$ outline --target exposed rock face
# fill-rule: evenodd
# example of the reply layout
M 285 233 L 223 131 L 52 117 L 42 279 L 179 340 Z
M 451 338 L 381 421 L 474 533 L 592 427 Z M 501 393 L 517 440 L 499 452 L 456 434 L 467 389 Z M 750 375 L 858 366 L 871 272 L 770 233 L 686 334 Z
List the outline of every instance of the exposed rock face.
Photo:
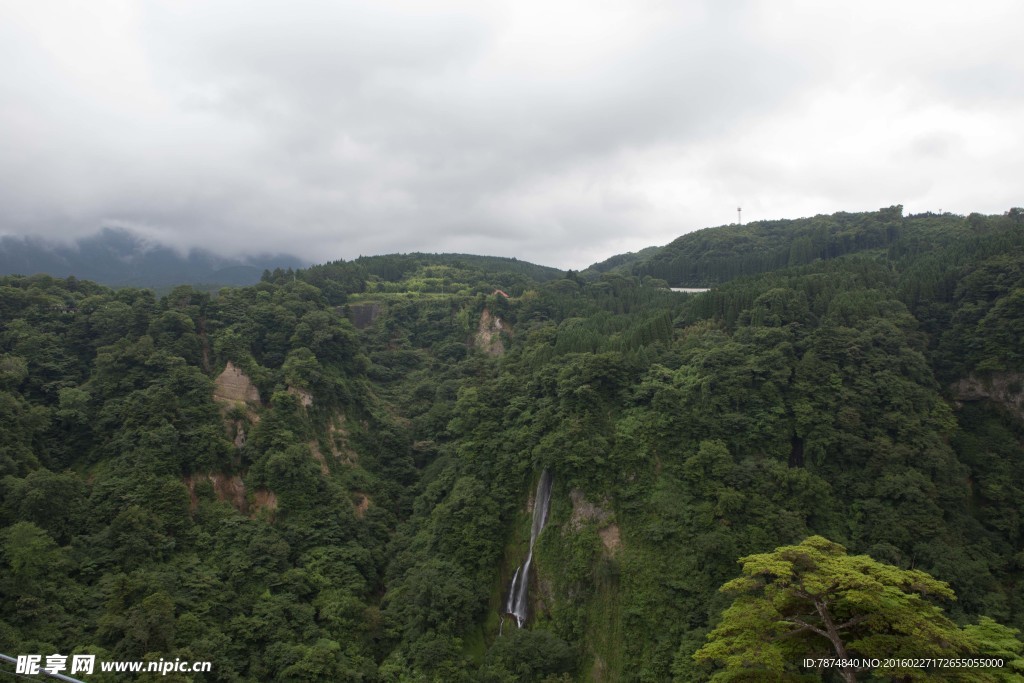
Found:
M 288 386 L 287 392 L 292 395 L 297 397 L 303 407 L 308 408 L 313 405 L 313 395 L 308 391 L 300 388 Z
M 1024 373 L 1006 372 L 1008 373 L 997 373 L 984 377 L 979 377 L 973 374 L 954 383 L 951 387 L 954 396 L 957 401 L 967 401 L 990 400 L 1004 407 L 1022 421 L 1024 421 Z
M 274 492 L 266 489 L 256 489 L 253 493 L 250 517 L 254 519 L 261 511 L 266 510 L 269 514 L 271 521 L 273 520 L 273 514 L 276 510 L 278 506 L 278 501 Z
M 583 493 L 578 489 L 573 489 L 570 493 L 570 498 L 573 505 L 573 510 L 569 522 L 569 527 L 574 531 L 578 531 L 588 522 L 596 522 L 599 526 L 604 524 L 610 518 L 611 513 L 600 507 L 587 501 Z
M 612 521 L 612 513 L 606 509 L 589 502 L 580 489 L 573 489 L 570 493 L 573 509 L 568 525 L 571 530 L 578 531 L 587 523 L 595 523 L 598 527 L 598 533 L 606 552 L 610 556 L 614 556 L 621 545 L 621 540 L 619 526 Z
M 475 346 L 488 355 L 493 356 L 500 356 L 504 354 L 505 350 L 501 337 L 502 332 L 509 332 L 500 318 L 491 314 L 489 310 L 485 308 L 482 313 L 475 338 Z
M 239 475 L 228 476 L 222 473 L 208 473 L 204 474 L 196 474 L 185 477 L 184 482 L 188 490 L 190 498 L 190 511 L 194 513 L 198 505 L 198 497 L 195 491 L 196 485 L 204 479 L 212 484 L 215 495 L 219 501 L 227 502 L 240 512 L 254 519 L 263 509 L 272 514 L 277 508 L 278 503 L 275 492 L 265 489 L 256 489 L 252 492 L 251 504 L 244 483 Z
M 325 458 L 316 441 L 311 441 L 308 443 L 311 453 L 315 460 L 319 463 L 321 474 L 325 476 L 329 475 L 330 471 Z
M 613 523 L 599 531 L 599 535 L 607 553 L 613 557 L 621 545 L 620 531 L 618 525 Z
M 228 502 L 237 510 L 243 514 L 247 513 L 246 489 L 244 483 L 240 477 L 236 475 L 230 477 L 221 473 L 209 473 L 205 475 L 198 474 L 185 477 L 185 483 L 188 489 L 190 498 L 190 506 L 193 512 L 198 505 L 198 499 L 195 490 L 196 484 L 203 478 L 207 479 L 212 485 L 216 496 L 219 501 Z
M 362 518 L 371 505 L 371 500 L 365 493 L 357 492 L 354 495 L 354 505 L 355 507 L 354 512 L 357 518 Z
M 229 360 L 223 372 L 215 379 L 214 400 L 223 403 L 233 404 L 242 403 L 260 403 L 260 396 L 258 390 L 245 373 Z
M 242 448 L 245 444 L 247 440 L 247 434 L 245 430 L 245 425 L 243 420 L 233 420 L 228 426 L 229 436 L 233 430 L 233 443 L 236 448 Z

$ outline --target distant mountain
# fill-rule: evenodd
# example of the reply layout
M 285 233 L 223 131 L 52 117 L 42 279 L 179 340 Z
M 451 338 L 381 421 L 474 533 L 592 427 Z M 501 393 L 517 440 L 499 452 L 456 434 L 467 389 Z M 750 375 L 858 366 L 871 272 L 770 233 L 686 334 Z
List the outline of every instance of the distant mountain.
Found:
M 180 284 L 211 286 L 242 286 L 257 283 L 265 269 L 305 267 L 307 263 L 291 255 L 269 255 L 233 258 L 223 257 L 202 249 L 194 249 L 184 255 L 165 245 L 153 243 L 127 230 L 107 228 L 92 236 L 82 238 L 69 245 L 28 237 L 0 237 L 0 274 L 18 274 L 27 275 L 42 273 L 57 277 L 73 276 L 112 286 L 127 286 L 164 288 Z

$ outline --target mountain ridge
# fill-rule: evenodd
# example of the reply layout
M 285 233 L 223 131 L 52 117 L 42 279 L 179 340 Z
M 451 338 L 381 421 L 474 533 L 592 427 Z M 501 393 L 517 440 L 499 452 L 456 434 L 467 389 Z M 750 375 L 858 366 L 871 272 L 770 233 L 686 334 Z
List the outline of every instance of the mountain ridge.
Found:
M 38 238 L 7 236 L 0 238 L 0 275 L 22 274 L 27 275 L 42 273 L 55 277 L 74 277 L 116 287 L 162 288 L 182 284 L 210 286 L 241 286 L 255 284 L 266 269 L 305 267 L 308 263 L 294 256 L 283 254 L 268 254 L 239 257 L 223 257 L 203 248 L 193 248 L 184 254 L 164 244 L 150 241 L 131 231 L 119 228 L 105 228 L 95 234 L 80 238 L 67 245 Z

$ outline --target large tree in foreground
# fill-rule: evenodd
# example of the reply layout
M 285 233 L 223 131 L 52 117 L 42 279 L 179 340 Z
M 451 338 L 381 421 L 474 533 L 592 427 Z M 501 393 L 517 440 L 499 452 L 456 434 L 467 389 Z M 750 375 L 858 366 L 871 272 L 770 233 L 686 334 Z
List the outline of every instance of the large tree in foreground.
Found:
M 797 680 L 814 669 L 801 666 L 805 658 L 855 659 L 1002 657 L 1004 668 L 983 670 L 976 667 L 966 669 L 902 666 L 874 670 L 875 675 L 894 676 L 904 680 L 953 679 L 978 681 L 1023 680 L 1024 668 L 1017 632 L 984 617 L 979 625 L 960 628 L 931 600 L 955 600 L 954 594 L 948 585 L 919 570 L 905 570 L 879 562 L 866 555 L 847 556 L 845 547 L 815 535 L 798 545 L 781 547 L 770 553 L 752 555 L 741 559 L 743 576 L 725 584 L 721 591 L 739 593 L 704 646 L 693 655 L 700 662 L 716 662 L 725 667 L 714 676 L 714 680 Z M 827 667 L 847 682 L 856 681 L 860 666 Z

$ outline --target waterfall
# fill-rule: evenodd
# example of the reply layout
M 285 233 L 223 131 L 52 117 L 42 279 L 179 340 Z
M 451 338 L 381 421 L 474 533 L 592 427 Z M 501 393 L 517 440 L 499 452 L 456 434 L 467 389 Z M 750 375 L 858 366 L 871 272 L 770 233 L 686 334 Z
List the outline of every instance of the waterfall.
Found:
M 513 616 L 516 620 L 518 628 L 522 628 L 527 618 L 527 608 L 529 577 L 529 572 L 532 561 L 535 542 L 545 525 L 549 508 L 551 492 L 551 477 L 548 471 L 544 469 L 538 483 L 534 501 L 530 542 L 528 554 L 523 564 L 518 567 L 514 575 L 506 603 L 505 613 Z

